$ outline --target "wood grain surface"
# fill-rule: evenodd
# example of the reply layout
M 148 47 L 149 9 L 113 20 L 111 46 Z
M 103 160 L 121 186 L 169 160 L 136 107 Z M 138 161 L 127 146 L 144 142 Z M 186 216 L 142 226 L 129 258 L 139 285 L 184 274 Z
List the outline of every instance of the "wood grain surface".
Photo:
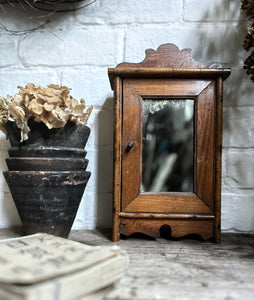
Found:
M 116 68 L 136 67 L 134 68 L 143 67 L 150 68 L 148 67 L 166 68 L 164 67 L 171 68 L 205 68 L 205 65 L 194 60 L 191 56 L 191 49 L 188 48 L 180 50 L 177 46 L 171 43 L 167 43 L 159 46 L 157 49 L 158 50 L 148 49 L 145 51 L 146 55 L 145 59 L 139 63 L 126 63 L 126 62 L 118 64 Z
M 215 140 L 215 190 L 214 209 L 216 218 L 214 224 L 214 242 L 218 243 L 220 242 L 221 222 L 221 179 L 222 157 L 222 135 L 223 113 L 223 104 L 222 106 L 223 100 L 223 82 L 222 78 L 218 78 L 216 86 L 216 101 L 215 105 L 216 109 L 216 116 L 215 127 L 216 125 L 215 133 L 216 131 Z
M 116 244 L 128 252 L 130 259 L 129 269 L 123 278 L 117 283 L 106 290 L 101 292 L 103 295 L 97 295 L 93 300 L 165 300 L 172 299 L 185 300 L 208 299 L 224 300 L 225 299 L 244 299 L 249 300 L 253 299 L 254 289 L 254 235 L 227 233 L 222 233 L 220 244 L 213 244 L 206 242 L 201 243 L 197 240 L 192 238 L 176 239 L 171 239 L 159 238 L 156 240 L 138 236 L 133 236 L 127 239 L 122 239 Z M 82 230 L 73 230 L 70 235 L 70 239 L 93 246 L 100 245 L 113 245 L 110 239 L 111 231 L 105 232 Z M 23 234 L 21 227 L 15 229 L 0 229 L 0 239 L 15 237 Z
M 213 238 L 213 221 L 208 219 L 209 220 L 184 220 L 181 215 L 177 216 L 175 220 L 161 219 L 153 218 L 149 219 L 137 218 L 120 218 L 120 231 L 123 235 L 128 236 L 134 233 L 141 233 L 154 238 L 159 238 L 161 234 L 161 229 L 166 226 L 171 237 L 177 238 L 185 236 L 192 234 L 198 234 L 203 240 L 207 240 Z
M 167 300 L 171 299 L 184 300 L 209 299 L 223 300 L 228 299 L 236 300 L 241 299 L 252 300 L 254 293 L 254 236 L 250 235 L 227 233 L 222 233 L 221 244 L 215 244 L 208 242 L 201 242 L 195 238 L 173 239 L 169 239 L 159 238 L 155 240 L 136 235 L 126 239 L 122 239 L 116 244 L 128 252 L 130 257 L 130 265 L 127 273 L 117 285 L 105 296 L 104 300 Z M 92 245 L 111 244 L 105 233 L 101 233 L 97 231 L 72 231 L 70 238 Z
M 210 209 L 213 210 L 214 192 L 214 137 L 215 133 L 214 130 L 215 126 L 214 122 L 215 118 L 214 108 L 215 104 L 215 97 L 214 82 L 212 82 L 207 88 L 202 91 L 197 99 L 195 117 L 195 140 L 196 144 L 195 159 L 196 166 L 195 187 L 196 187 L 195 192 Z
M 115 81 L 114 96 L 115 100 L 114 113 L 114 162 L 113 185 L 113 226 L 112 241 L 118 241 L 120 237 L 119 228 L 119 214 L 120 210 L 121 188 L 121 142 L 122 120 L 122 83 L 120 78 L 118 77 Z

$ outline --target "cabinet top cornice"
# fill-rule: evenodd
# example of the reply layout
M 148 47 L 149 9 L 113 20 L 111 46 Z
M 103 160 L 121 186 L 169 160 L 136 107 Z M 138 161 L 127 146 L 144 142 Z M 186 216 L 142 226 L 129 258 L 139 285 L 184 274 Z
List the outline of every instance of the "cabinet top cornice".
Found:
M 113 89 L 113 83 L 116 76 L 123 78 L 198 78 L 196 79 L 203 78 L 212 79 L 218 77 L 222 77 L 224 81 L 229 76 L 231 71 L 230 68 L 223 68 L 220 64 L 216 63 L 203 64 L 196 61 L 191 57 L 191 49 L 184 49 L 180 50 L 176 45 L 170 43 L 159 46 L 157 50 L 149 49 L 146 50 L 146 57 L 141 63 L 132 63 L 124 62 L 119 64 L 114 68 L 109 68 L 108 72 L 112 89 Z

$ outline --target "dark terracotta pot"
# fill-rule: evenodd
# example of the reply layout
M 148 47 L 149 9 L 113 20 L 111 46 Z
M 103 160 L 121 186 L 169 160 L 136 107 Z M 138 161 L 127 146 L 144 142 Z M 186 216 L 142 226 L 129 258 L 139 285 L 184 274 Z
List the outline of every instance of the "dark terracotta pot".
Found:
M 9 140 L 12 146 L 28 146 L 32 147 L 45 146 L 68 147 L 84 149 L 87 141 L 90 134 L 90 129 L 88 126 L 71 122 L 69 122 L 62 128 L 54 128 L 49 130 L 45 124 L 41 122 L 39 123 L 35 122 L 33 119 L 29 119 L 28 124 L 31 130 L 28 135 L 29 139 L 21 143 L 20 140 L 21 138 L 20 129 L 17 127 L 15 122 L 8 121 L 6 124 L 6 128 Z
M 18 146 L 16 147 L 11 147 L 8 151 L 10 157 L 45 157 L 74 158 L 85 158 L 87 151 L 82 149 L 75 148 L 61 147 L 47 147 L 43 146 L 35 147 Z
M 32 157 L 12 157 L 10 158 L 6 158 L 6 161 L 9 171 L 73 171 L 77 171 L 81 170 L 85 171 L 88 163 L 88 159 L 74 158 L 60 158 L 52 157 L 54 158 Z
M 4 171 L 4 175 L 9 187 L 26 233 L 31 234 L 38 232 L 44 232 L 64 237 L 68 237 L 70 231 L 76 215 L 86 185 L 91 174 L 90 172 L 78 171 L 61 172 L 45 171 L 41 172 L 37 171 Z

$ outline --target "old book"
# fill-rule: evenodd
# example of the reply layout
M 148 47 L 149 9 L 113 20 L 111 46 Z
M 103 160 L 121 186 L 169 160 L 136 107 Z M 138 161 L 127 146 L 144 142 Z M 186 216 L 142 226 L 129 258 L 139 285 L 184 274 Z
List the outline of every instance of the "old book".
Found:
M 116 246 L 91 246 L 47 234 L 37 234 L 28 236 L 0 241 L 0 300 L 59 300 L 92 299 L 92 293 L 111 285 L 122 277 L 128 266 L 128 257 L 127 253 Z

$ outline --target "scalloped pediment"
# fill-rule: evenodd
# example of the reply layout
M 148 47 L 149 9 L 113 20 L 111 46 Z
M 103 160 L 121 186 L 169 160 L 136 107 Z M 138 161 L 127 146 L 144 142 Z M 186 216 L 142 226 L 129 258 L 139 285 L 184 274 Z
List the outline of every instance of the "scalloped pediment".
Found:
M 145 59 L 139 63 L 132 63 L 124 62 L 117 65 L 117 68 L 129 67 L 138 68 L 149 68 L 153 67 L 160 68 L 206 68 L 207 66 L 194 60 L 191 55 L 191 49 L 189 48 L 184 49 L 180 50 L 177 46 L 171 43 L 167 43 L 159 46 L 157 49 L 158 50 L 148 49 L 145 51 L 146 55 Z

